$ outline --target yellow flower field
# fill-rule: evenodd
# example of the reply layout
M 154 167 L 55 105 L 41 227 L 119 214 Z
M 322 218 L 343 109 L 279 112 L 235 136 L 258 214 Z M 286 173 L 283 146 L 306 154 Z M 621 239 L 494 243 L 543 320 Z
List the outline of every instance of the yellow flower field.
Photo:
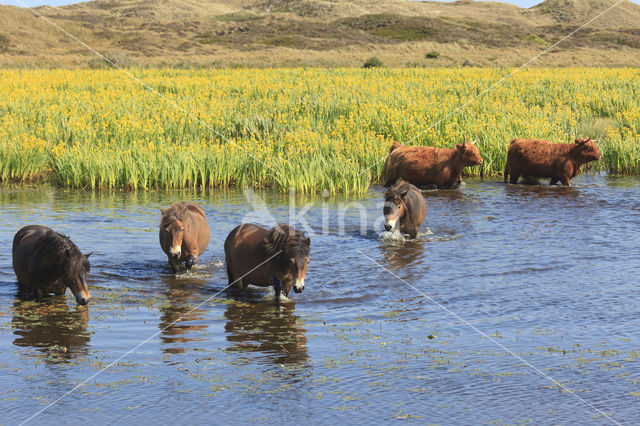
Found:
M 511 69 L 293 69 L 214 69 L 210 70 L 134 69 L 128 71 L 159 93 L 162 97 L 117 70 L 0 70 L 0 179 L 4 182 L 49 180 L 61 186 L 96 188 L 149 188 L 257 186 L 310 193 L 327 189 L 330 193 L 361 194 L 381 178 L 384 157 L 393 139 L 406 143 L 453 147 L 464 135 L 477 140 L 485 161 L 481 168 L 467 169 L 470 173 L 492 176 L 502 174 L 508 141 L 514 137 L 546 138 L 563 143 L 580 136 L 598 137 L 603 159 L 591 167 L 615 173 L 640 174 L 640 71 L 636 69 L 536 69 L 520 71 L 459 111 L 455 110 L 507 75 Z

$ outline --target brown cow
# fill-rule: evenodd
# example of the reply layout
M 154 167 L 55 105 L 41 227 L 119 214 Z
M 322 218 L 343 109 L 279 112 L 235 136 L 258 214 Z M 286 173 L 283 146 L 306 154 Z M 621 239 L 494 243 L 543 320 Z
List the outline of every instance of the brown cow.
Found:
M 400 178 L 419 187 L 434 186 L 438 188 L 450 188 L 458 186 L 462 181 L 462 171 L 464 167 L 479 165 L 483 160 L 476 145 L 476 141 L 469 143 L 465 141 L 452 149 L 423 146 L 403 146 L 398 142 L 394 142 L 389 152 L 384 168 L 384 172 L 386 179 L 385 186 L 393 185 Z
M 507 160 L 504 171 L 504 183 L 509 178 L 510 183 L 515 184 L 521 175 L 528 179 L 550 177 L 550 185 L 554 185 L 559 181 L 566 186 L 570 186 L 570 179 L 576 176 L 581 166 L 586 163 L 600 159 L 601 155 L 595 143 L 591 138 L 576 139 L 575 143 L 563 144 L 558 144 L 538 139 L 513 139 L 508 148 Z

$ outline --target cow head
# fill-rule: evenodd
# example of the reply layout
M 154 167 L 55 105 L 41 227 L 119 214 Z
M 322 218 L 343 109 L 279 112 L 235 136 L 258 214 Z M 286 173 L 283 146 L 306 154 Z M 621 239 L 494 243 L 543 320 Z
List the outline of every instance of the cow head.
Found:
M 599 160 L 601 158 L 601 154 L 595 144 L 596 140 L 592 140 L 589 136 L 589 138 L 580 138 L 575 140 L 576 145 L 574 149 L 581 158 L 586 162 Z
M 457 145 L 456 147 L 462 158 L 462 161 L 465 167 L 468 166 L 473 166 L 482 164 L 483 160 L 481 156 L 478 148 L 476 144 L 477 140 L 470 143 L 467 143 L 465 138 L 462 143 Z

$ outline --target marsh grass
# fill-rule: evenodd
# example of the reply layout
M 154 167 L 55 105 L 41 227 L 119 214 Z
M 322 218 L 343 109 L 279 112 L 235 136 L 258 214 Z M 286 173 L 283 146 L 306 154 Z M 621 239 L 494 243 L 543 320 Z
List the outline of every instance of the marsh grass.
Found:
M 0 179 L 4 182 L 24 182 L 48 180 L 66 187 L 145 189 L 149 188 L 238 187 L 274 188 L 284 192 L 294 187 L 300 193 L 364 194 L 371 183 L 382 181 L 383 160 L 393 139 L 413 144 L 453 147 L 464 137 L 477 139 L 484 161 L 483 166 L 465 170 L 467 174 L 489 176 L 502 174 L 508 141 L 514 137 L 546 138 L 556 142 L 569 142 L 579 135 L 596 137 L 604 159 L 592 164 L 592 170 L 604 169 L 612 173 L 640 174 L 640 97 L 640 80 L 635 69 L 539 69 L 520 72 L 458 112 L 438 121 L 511 71 L 507 69 L 458 68 L 454 69 L 291 69 L 131 69 L 135 75 L 194 116 L 196 120 L 114 70 L 0 70 Z

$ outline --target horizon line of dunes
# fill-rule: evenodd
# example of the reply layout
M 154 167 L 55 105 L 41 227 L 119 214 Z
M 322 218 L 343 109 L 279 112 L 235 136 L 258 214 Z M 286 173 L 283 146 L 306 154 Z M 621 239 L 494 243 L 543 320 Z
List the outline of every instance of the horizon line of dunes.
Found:
M 531 69 L 518 72 L 458 112 L 438 121 L 512 71 L 508 69 L 339 69 L 293 68 L 289 69 L 131 69 L 137 77 L 211 127 L 215 133 L 117 70 L 0 70 L 0 179 L 3 183 L 48 181 L 64 187 L 145 189 L 149 188 L 218 187 L 266 187 L 288 192 L 290 187 L 301 193 L 364 194 L 371 183 L 382 182 L 383 160 L 393 140 L 419 145 L 453 147 L 464 138 L 477 140 L 484 164 L 464 171 L 469 175 L 492 176 L 502 175 L 509 141 L 515 137 L 540 138 L 565 143 L 581 136 L 596 138 L 603 158 L 591 165 L 592 170 L 605 170 L 614 174 L 640 174 L 640 70 L 628 68 Z

